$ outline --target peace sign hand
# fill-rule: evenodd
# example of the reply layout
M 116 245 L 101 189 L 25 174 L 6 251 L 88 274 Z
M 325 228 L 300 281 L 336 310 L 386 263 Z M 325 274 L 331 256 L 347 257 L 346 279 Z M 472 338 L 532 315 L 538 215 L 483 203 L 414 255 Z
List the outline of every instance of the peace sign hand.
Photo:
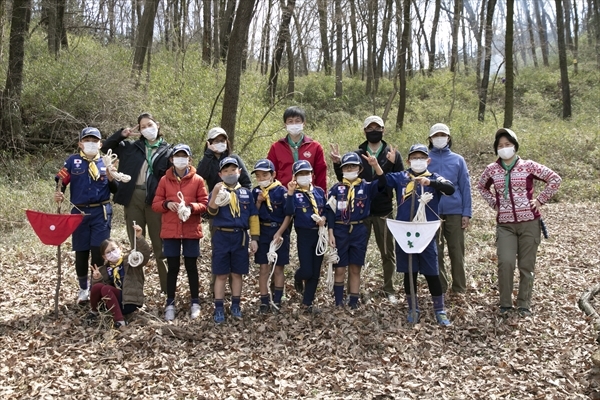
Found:
M 397 148 L 393 146 L 390 146 L 388 151 L 386 155 L 387 160 L 394 164 L 396 163 L 396 156 Z
M 362 154 L 361 154 L 362 156 L 368 163 L 371 167 L 375 167 L 378 163 L 378 162 L 377 158 L 369 154 L 368 155 Z
M 92 276 L 93 280 L 101 280 L 102 278 L 102 276 L 95 263 L 91 266 L 92 272 Z
M 330 144 L 331 149 L 330 156 L 331 159 L 334 164 L 338 164 L 341 163 L 341 157 L 339 151 L 339 145 L 337 144 Z

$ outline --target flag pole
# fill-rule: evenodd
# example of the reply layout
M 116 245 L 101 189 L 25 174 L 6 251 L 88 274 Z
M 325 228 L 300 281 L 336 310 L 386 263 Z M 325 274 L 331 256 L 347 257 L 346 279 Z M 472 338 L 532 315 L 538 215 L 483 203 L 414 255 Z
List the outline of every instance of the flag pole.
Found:
M 410 310 L 413 324 L 417 324 L 416 297 L 414 281 L 412 277 L 413 275 L 413 268 L 412 261 L 413 263 L 412 253 L 408 253 L 409 286 L 412 309 Z M 411 203 L 410 216 L 409 221 L 413 222 L 412 221 L 414 216 L 414 211 L 415 199 L 417 188 L 415 184 L 411 198 Z
M 58 319 L 59 313 L 59 295 L 61 284 L 61 277 L 62 273 L 61 268 L 61 243 L 57 247 L 57 283 L 55 291 L 54 302 L 54 308 L 55 318 Z M 62 202 L 58 202 L 57 210 L 57 214 L 61 214 L 61 206 Z M 60 190 L 62 183 L 62 179 L 59 179 L 57 183 L 57 190 Z

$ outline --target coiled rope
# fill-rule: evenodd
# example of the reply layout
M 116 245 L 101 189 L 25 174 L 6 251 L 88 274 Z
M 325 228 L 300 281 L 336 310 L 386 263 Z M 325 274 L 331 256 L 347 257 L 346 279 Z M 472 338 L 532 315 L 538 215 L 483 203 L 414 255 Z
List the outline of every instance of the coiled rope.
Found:
M 337 252 L 337 248 L 330 247 L 327 252 L 325 256 L 325 260 L 328 266 L 327 270 L 326 281 L 327 288 L 329 292 L 332 292 L 334 287 L 334 277 L 333 264 L 339 264 L 339 256 Z
M 281 246 L 284 240 L 277 242 L 273 239 L 270 243 L 269 250 L 267 256 L 268 261 L 271 266 L 271 270 L 269 276 L 267 280 L 267 284 L 271 306 L 278 310 L 279 308 L 274 301 L 270 283 L 274 273 L 277 263 L 278 258 L 277 251 Z
M 316 256 L 321 256 L 325 254 L 327 250 L 328 246 L 328 228 L 324 225 L 319 227 L 318 232 L 318 240 L 315 252 Z M 315 222 L 320 222 L 323 218 L 316 214 L 312 214 L 311 217 Z
M 184 222 L 188 220 L 191 214 L 191 211 L 190 207 L 186 206 L 185 200 L 183 195 L 181 191 L 177 191 L 177 196 L 180 201 L 177 212 L 179 219 Z
M 134 247 L 132 251 L 130 253 L 128 257 L 128 262 L 131 267 L 137 267 L 143 262 L 144 258 L 143 254 L 140 252 L 136 250 L 137 239 L 135 237 L 134 240 Z M 135 226 L 137 222 L 133 221 L 133 225 Z
M 229 204 L 230 202 L 230 193 L 222 186 L 217 195 L 215 199 L 215 202 L 217 206 L 221 207 Z
M 112 149 L 108 149 L 105 155 L 101 157 L 108 173 L 117 181 L 126 183 L 131 180 L 131 176 L 117 171 L 117 170 L 114 164 L 118 159 L 117 154 L 112 153 Z
M 427 203 L 433 199 L 433 194 L 429 192 L 424 192 L 423 186 L 421 186 L 421 195 L 418 200 L 419 204 L 416 214 L 412 222 L 427 222 L 426 211 L 426 207 Z

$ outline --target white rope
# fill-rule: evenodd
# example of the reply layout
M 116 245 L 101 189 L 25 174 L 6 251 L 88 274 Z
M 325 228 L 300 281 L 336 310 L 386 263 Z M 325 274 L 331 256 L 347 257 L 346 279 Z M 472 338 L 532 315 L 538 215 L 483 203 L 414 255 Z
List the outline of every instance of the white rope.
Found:
M 267 280 L 267 286 L 269 294 L 270 302 L 271 306 L 278 310 L 280 309 L 275 303 L 273 299 L 273 294 L 271 290 L 271 286 L 270 283 L 274 273 L 277 263 L 278 258 L 277 251 L 281 246 L 284 240 L 277 242 L 275 240 L 271 240 L 269 248 L 269 252 L 267 254 L 267 258 L 270 265 L 271 263 L 271 270 L 269 276 Z
M 315 252 L 316 256 L 321 256 L 325 254 L 327 250 L 328 246 L 328 228 L 324 225 L 319 227 L 318 232 L 318 236 L 319 236 Z M 320 222 L 323 218 L 316 214 L 312 214 L 311 217 L 315 222 Z
M 177 196 L 180 201 L 177 212 L 179 219 L 183 221 L 184 222 L 188 220 L 191 214 L 191 210 L 190 207 L 186 206 L 185 200 L 183 195 L 181 191 L 177 191 Z
M 230 203 L 230 192 L 229 192 L 223 187 L 222 186 L 215 199 L 215 201 L 216 205 L 220 207 L 227 205 Z
M 138 267 L 143 261 L 144 257 L 142 253 L 136 250 L 137 239 L 134 236 L 134 247 L 128 257 L 128 262 L 131 267 Z M 133 221 L 133 225 L 135 226 L 137 222 Z
M 325 260 L 328 266 L 327 270 L 326 283 L 328 291 L 332 293 L 334 286 L 334 277 L 333 264 L 339 263 L 339 256 L 337 252 L 337 248 L 330 247 L 327 252 L 325 256 Z
M 108 149 L 107 153 L 101 157 L 108 173 L 117 181 L 126 183 L 131 180 L 131 176 L 123 173 L 118 172 L 114 165 L 118 158 L 117 154 L 112 153 L 112 149 Z
M 413 222 L 427 222 L 426 211 L 426 207 L 427 203 L 433 199 L 433 194 L 429 192 L 424 192 L 423 186 L 421 194 L 418 200 L 419 204 L 415 217 L 413 218 Z

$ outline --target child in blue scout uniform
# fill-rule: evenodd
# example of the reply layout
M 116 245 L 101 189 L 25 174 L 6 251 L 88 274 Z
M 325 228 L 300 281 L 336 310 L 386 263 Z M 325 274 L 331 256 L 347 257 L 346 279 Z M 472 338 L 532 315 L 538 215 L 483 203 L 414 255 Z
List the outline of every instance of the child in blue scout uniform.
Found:
M 88 275 L 89 257 L 91 251 L 91 264 L 100 265 L 104 263 L 100 249 L 101 243 L 110 236 L 112 213 L 112 207 L 110 203 L 110 194 L 115 193 L 118 187 L 117 183 L 107 171 L 99 152 L 101 145 L 101 135 L 98 129 L 89 127 L 82 130 L 79 136 L 79 152 L 70 156 L 65 162 L 63 167 L 55 177 L 57 184 L 54 200 L 58 203 L 64 201 L 64 194 L 67 185 L 71 183 L 70 200 L 76 207 L 71 210 L 72 214 L 85 212 L 84 218 L 72 235 L 72 248 L 75 253 L 75 266 L 80 288 L 78 298 L 78 303 L 89 301 Z
M 252 172 L 256 177 L 258 184 L 252 191 L 254 200 L 259 213 L 260 229 L 260 235 L 258 243 L 258 249 L 255 255 L 255 262 L 260 265 L 259 285 L 260 295 L 260 302 L 259 313 L 263 314 L 270 311 L 270 299 L 268 290 L 270 270 L 268 254 L 272 240 L 280 244 L 280 248 L 276 250 L 277 260 L 273 275 L 274 279 L 273 302 L 277 310 L 280 310 L 284 286 L 284 266 L 289 263 L 289 256 L 290 236 L 288 227 L 291 220 L 290 216 L 285 216 L 285 204 L 287 191 L 277 179 L 274 164 L 269 159 L 262 159 L 257 161 Z
M 240 169 L 237 159 L 229 156 L 221 160 L 219 175 L 222 181 L 215 185 L 209 197 L 208 212 L 213 217 L 212 254 L 212 272 L 216 277 L 214 287 L 214 300 L 215 304 L 214 321 L 219 324 L 225 322 L 224 303 L 224 295 L 227 278 L 231 274 L 232 303 L 230 309 L 231 315 L 236 318 L 242 318 L 240 303 L 242 287 L 242 275 L 249 273 L 248 245 L 252 254 L 256 253 L 260 231 L 258 212 L 252 198 L 252 192 L 239 184 Z M 250 232 L 251 240 L 248 236 L 248 228 Z
M 349 275 L 348 281 L 349 303 L 350 308 L 354 309 L 358 308 L 358 304 L 360 285 L 360 272 L 365 259 L 368 240 L 368 231 L 363 222 L 369 216 L 371 200 L 378 191 L 379 178 L 383 176 L 383 172 L 375 156 L 362 156 L 375 171 L 378 178 L 372 182 L 368 182 L 358 177 L 362 169 L 361 157 L 356 152 L 348 152 L 341 159 L 341 168 L 343 175 L 342 183 L 337 183 L 329 190 L 326 211 L 330 247 L 337 248 L 339 262 L 335 264 L 334 291 L 335 302 L 336 306 L 343 306 L 343 296 L 345 272 L 347 266 Z M 383 190 L 386 185 L 382 185 Z
M 313 307 L 313 303 L 320 276 L 323 255 L 317 257 L 316 249 L 319 238 L 319 227 L 324 226 L 326 221 L 323 215 L 325 204 L 325 194 L 322 188 L 311 185 L 313 168 L 307 160 L 298 160 L 292 165 L 293 180 L 288 183 L 288 194 L 286 202 L 286 214 L 294 217 L 294 224 L 297 236 L 297 250 L 300 265 L 295 274 L 295 289 L 303 294 L 304 313 L 319 313 L 319 310 Z M 315 221 L 313 215 L 317 216 Z
M 386 174 L 386 184 L 395 189 L 398 203 L 397 220 L 404 221 L 412 221 L 418 206 L 418 201 L 422 189 L 433 194 L 433 198 L 426 206 L 426 215 L 429 222 L 440 218 L 436 215 L 441 194 L 452 195 L 455 189 L 452 183 L 435 173 L 428 172 L 427 167 L 430 161 L 427 146 L 420 144 L 415 144 L 409 149 L 408 158 L 409 169 L 405 171 Z M 412 254 L 412 277 L 410 277 L 408 268 L 409 256 L 396 243 L 397 271 L 404 273 L 404 287 L 409 308 L 408 319 L 409 323 L 417 323 L 419 316 L 418 303 L 415 296 L 415 304 L 412 304 L 410 293 L 410 279 L 412 279 L 415 287 L 418 272 L 425 276 L 433 302 L 433 306 L 437 322 L 441 325 L 451 325 L 445 311 L 444 300 L 441 283 L 439 276 L 437 246 L 435 237 L 421 254 Z M 417 321 L 413 321 L 412 312 L 414 306 Z

